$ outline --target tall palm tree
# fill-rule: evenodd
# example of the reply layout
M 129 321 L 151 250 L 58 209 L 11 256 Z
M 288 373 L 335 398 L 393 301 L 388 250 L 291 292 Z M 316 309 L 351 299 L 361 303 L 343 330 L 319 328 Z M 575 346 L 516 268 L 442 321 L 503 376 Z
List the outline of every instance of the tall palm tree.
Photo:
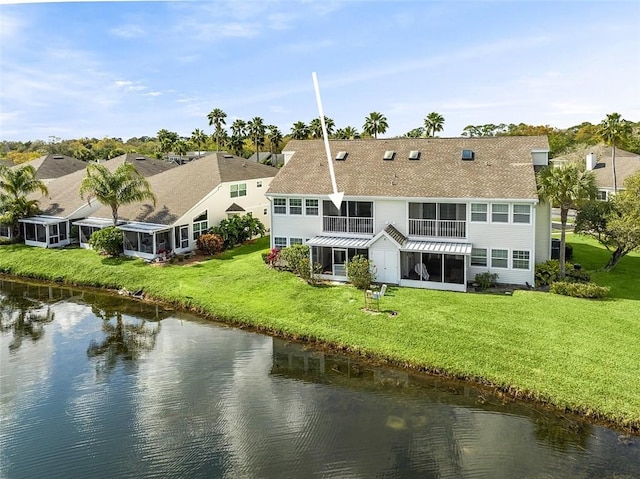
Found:
M 160 149 L 163 155 L 163 156 L 167 155 L 173 148 L 175 144 L 179 139 L 179 135 L 175 132 L 169 131 L 165 129 L 162 129 L 157 132 L 157 137 L 160 144 Z
M 565 277 L 565 251 L 567 218 L 569 209 L 578 207 L 586 201 L 595 199 L 597 192 L 596 180 L 593 172 L 584 170 L 581 165 L 570 163 L 560 167 L 549 166 L 539 173 L 537 178 L 539 196 L 553 206 L 560 208 L 561 218 L 560 267 L 560 279 Z
M 243 138 L 246 136 L 246 129 L 247 125 L 245 121 L 241 119 L 236 119 L 232 124 L 231 126 L 232 136 L 235 136 Z
M 309 136 L 309 127 L 305 123 L 301 121 L 296 121 L 293 125 L 291 129 L 291 135 L 293 139 L 300 140 L 307 139 Z
M 81 183 L 79 191 L 81 198 L 86 198 L 89 202 L 94 198 L 103 205 L 111 207 L 114 227 L 118 223 L 118 210 L 120 206 L 151 199 L 155 207 L 156 200 L 155 196 L 151 190 L 149 182 L 137 170 L 133 164 L 126 162 L 118 166 L 113 173 L 103 164 L 88 164 L 87 172 Z
M 245 138 L 241 136 L 238 136 L 234 134 L 228 140 L 226 145 L 231 151 L 233 153 L 238 156 L 241 156 L 243 151 L 244 147 Z
M 431 112 L 425 117 L 424 122 L 425 132 L 425 136 L 429 137 L 433 137 L 437 133 L 443 131 L 445 119 L 442 115 L 436 112 Z
M 197 128 L 192 132 L 191 136 L 191 140 L 196 146 L 197 144 L 198 153 L 198 157 L 202 156 L 201 155 L 201 145 L 205 143 L 206 141 L 206 135 L 203 131 L 203 130 Z
M 247 123 L 248 136 L 250 137 L 255 147 L 256 154 L 259 154 L 260 148 L 264 146 L 266 130 L 263 119 L 260 117 L 255 117 Z
M 267 127 L 268 133 L 268 137 L 270 145 L 270 152 L 274 154 L 274 150 L 279 150 L 279 144 L 283 141 L 283 136 L 277 126 L 273 125 L 268 125 Z
M 185 140 L 181 139 L 179 139 L 179 140 L 175 142 L 174 147 L 175 153 L 181 156 L 187 155 L 186 154 L 188 150 L 188 146 Z
M 21 236 L 18 226 L 18 221 L 23 218 L 35 215 L 39 212 L 38 207 L 38 201 L 34 199 L 29 199 L 28 195 L 39 191 L 43 195 L 48 194 L 48 190 L 44 182 L 36 178 L 36 171 L 34 167 L 30 165 L 26 165 L 18 168 L 10 168 L 6 166 L 0 165 L 0 224 L 8 225 L 12 232 L 12 236 L 18 238 Z
M 616 158 L 616 145 L 622 142 L 628 135 L 631 131 L 631 126 L 627 120 L 622 119 L 620 113 L 613 113 L 607 115 L 605 119 L 600 123 L 599 127 L 598 134 L 606 143 L 612 147 L 612 157 L 611 161 L 613 180 L 614 193 L 617 193 L 617 183 L 616 166 L 615 162 Z
M 223 125 L 226 125 L 225 119 L 227 115 L 224 111 L 219 108 L 214 108 L 207 116 L 209 122 L 209 126 L 214 126 L 215 130 L 217 150 L 215 151 L 220 151 L 220 137 L 223 131 Z
M 363 126 L 363 131 L 368 134 L 374 136 L 377 140 L 377 134 L 381 134 L 385 133 L 388 128 L 388 123 L 386 117 L 380 113 L 375 111 L 370 113 L 368 117 L 366 117 L 365 122 Z
M 320 118 L 314 118 L 309 124 L 309 135 L 313 138 L 322 138 L 323 136 L 321 123 Z M 327 131 L 327 135 L 330 136 L 333 134 L 335 128 L 335 124 L 334 120 L 326 116 L 324 117 L 325 125 Z

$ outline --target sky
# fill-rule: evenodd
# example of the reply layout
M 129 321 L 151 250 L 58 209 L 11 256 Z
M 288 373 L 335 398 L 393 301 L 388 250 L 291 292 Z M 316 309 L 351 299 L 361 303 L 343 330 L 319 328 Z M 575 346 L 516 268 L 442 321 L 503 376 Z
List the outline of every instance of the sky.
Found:
M 398 136 L 422 125 L 426 114 L 436 111 L 446 119 L 441 136 L 459 136 L 466 125 L 524 123 L 565 128 L 587 121 L 598 124 L 609 113 L 618 112 L 627 120 L 640 121 L 640 1 L 458 1 L 262 0 L 234 1 L 13 3 L 0 2 L 0 140 L 60 139 L 155 136 L 163 128 L 188 136 L 197 128 L 212 134 L 206 115 L 216 107 L 227 113 L 227 127 L 238 117 L 246 121 L 257 116 L 288 134 L 293 123 L 319 117 L 311 73 L 317 72 L 325 115 L 332 118 L 338 128 L 352 126 L 361 131 L 366 116 L 374 110 L 385 115 L 390 126 L 382 137 Z

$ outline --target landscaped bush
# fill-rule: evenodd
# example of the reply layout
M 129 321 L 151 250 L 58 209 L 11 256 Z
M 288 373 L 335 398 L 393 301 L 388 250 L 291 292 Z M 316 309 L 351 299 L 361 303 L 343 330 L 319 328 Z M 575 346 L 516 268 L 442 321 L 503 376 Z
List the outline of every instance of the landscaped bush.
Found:
M 373 270 L 371 262 L 365 257 L 361 255 L 355 255 L 351 260 L 347 262 L 346 267 L 347 275 L 349 280 L 356 288 L 365 290 L 369 288 L 372 282 L 375 281 L 375 274 Z
M 309 283 L 315 284 L 317 281 L 317 276 L 321 268 L 321 265 L 317 264 L 312 268 L 309 256 L 309 247 L 306 245 L 297 244 L 280 250 L 275 261 L 284 266 L 284 268 L 294 273 Z
M 585 282 L 583 283 L 589 282 L 591 278 L 589 273 L 586 271 L 581 269 L 577 269 L 574 264 L 571 269 L 566 269 L 566 277 L 565 279 L 570 281 L 577 282 Z
M 263 223 L 258 219 L 253 217 L 251 213 L 241 216 L 233 216 L 227 219 L 223 219 L 218 225 L 211 228 L 210 232 L 218 235 L 223 238 L 225 248 L 230 248 L 258 235 L 263 236 L 266 231 Z
M 262 255 L 263 261 L 271 267 L 277 267 L 279 263 L 280 255 L 280 249 L 276 248 L 272 248 L 268 253 L 263 253 Z
M 212 255 L 216 253 L 220 252 L 224 250 L 224 241 L 222 237 L 216 234 L 207 233 L 199 235 L 196 241 L 197 249 L 203 254 L 208 255 Z
M 558 281 L 552 283 L 550 287 L 550 292 L 557 294 L 579 298 L 605 298 L 609 291 L 609 287 L 598 286 L 597 284 L 590 282 L 586 283 L 566 281 Z
M 119 256 L 123 251 L 123 232 L 114 226 L 110 226 L 94 232 L 89 239 L 89 244 L 91 248 L 101 254 L 105 254 L 112 257 Z
M 536 264 L 535 279 L 535 286 L 538 287 L 547 286 L 559 280 L 560 272 L 559 260 L 552 259 L 544 262 Z M 574 264 L 567 262 L 565 264 L 565 281 L 582 282 L 590 282 L 590 274 L 582 269 L 576 269 Z
M 484 272 L 476 274 L 475 279 L 475 283 L 477 283 L 480 289 L 484 290 L 489 288 L 495 286 L 499 275 L 495 273 Z

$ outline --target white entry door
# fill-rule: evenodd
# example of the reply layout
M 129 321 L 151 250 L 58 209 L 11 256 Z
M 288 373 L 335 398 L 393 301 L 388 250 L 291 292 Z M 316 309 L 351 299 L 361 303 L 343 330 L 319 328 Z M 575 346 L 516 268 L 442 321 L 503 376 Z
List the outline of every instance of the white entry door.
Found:
M 376 268 L 376 282 L 397 284 L 399 280 L 398 269 L 398 251 L 380 250 L 375 250 L 370 252 L 370 257 Z

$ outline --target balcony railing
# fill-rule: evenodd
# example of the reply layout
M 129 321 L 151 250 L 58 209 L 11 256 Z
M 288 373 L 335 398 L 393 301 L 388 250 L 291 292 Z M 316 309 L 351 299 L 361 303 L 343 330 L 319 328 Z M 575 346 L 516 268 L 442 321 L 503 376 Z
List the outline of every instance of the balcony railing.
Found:
M 331 216 L 323 216 L 323 231 L 326 232 L 354 233 L 359 234 L 373 234 L 373 218 L 359 217 Z
M 462 220 L 437 220 L 415 219 L 409 219 L 409 235 L 436 237 L 459 238 L 466 238 L 466 221 Z

